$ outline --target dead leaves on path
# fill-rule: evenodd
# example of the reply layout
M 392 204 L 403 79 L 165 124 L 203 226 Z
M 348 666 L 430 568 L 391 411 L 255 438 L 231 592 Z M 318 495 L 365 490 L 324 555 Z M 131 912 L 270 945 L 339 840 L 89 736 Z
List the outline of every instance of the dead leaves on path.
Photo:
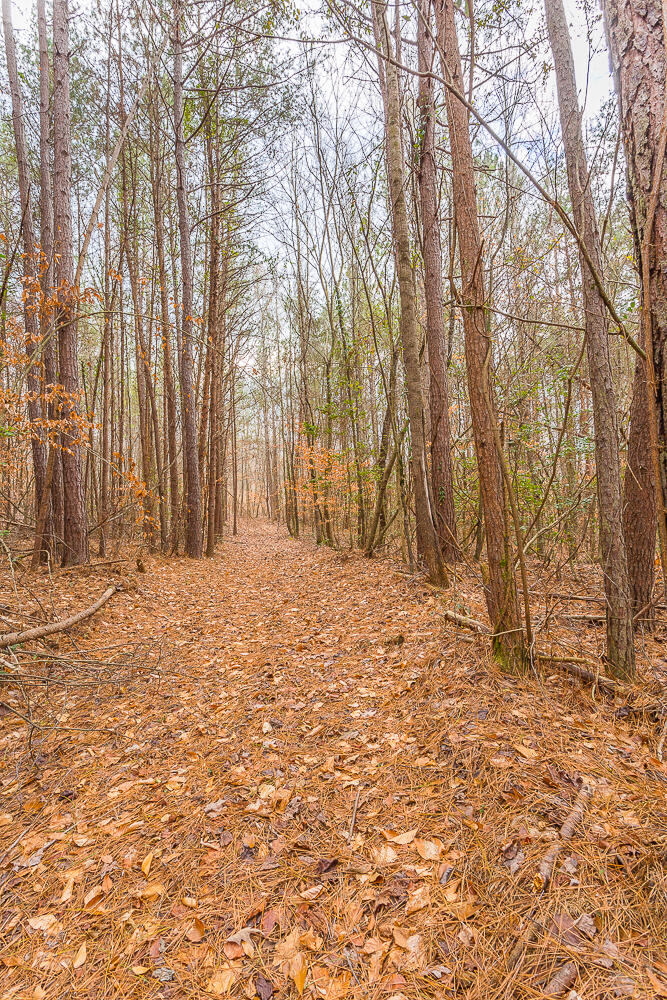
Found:
M 340 565 L 332 555 L 264 536 L 225 548 L 224 557 L 201 567 L 189 562 L 160 563 L 145 575 L 133 615 L 133 633 L 152 635 L 160 622 L 174 651 L 173 671 L 145 700 L 128 693 L 95 706 L 97 725 L 113 720 L 121 741 L 80 733 L 42 744 L 39 765 L 0 772 L 0 854 L 24 831 L 8 858 L 3 904 L 0 999 L 43 1000 L 98 994 L 103 980 L 119 996 L 290 997 L 402 1000 L 465 993 L 469 1000 L 484 1000 L 503 980 L 505 959 L 531 914 L 543 930 L 521 966 L 521 996 L 537 996 L 575 951 L 579 995 L 613 995 L 632 974 L 636 996 L 656 994 L 667 973 L 659 964 L 661 916 L 647 906 L 665 844 L 662 766 L 653 756 L 642 724 L 580 699 L 560 679 L 537 686 L 503 677 L 475 648 L 458 646 L 449 626 L 443 632 L 436 602 L 377 561 Z M 553 902 L 535 891 L 533 879 L 576 795 L 582 775 L 595 775 L 596 798 L 582 829 L 559 857 L 552 882 Z M 9 760 L 17 744 L 9 725 L 0 749 Z M 68 721 L 71 726 L 91 724 L 84 704 Z M 400 626 L 402 644 L 388 641 Z

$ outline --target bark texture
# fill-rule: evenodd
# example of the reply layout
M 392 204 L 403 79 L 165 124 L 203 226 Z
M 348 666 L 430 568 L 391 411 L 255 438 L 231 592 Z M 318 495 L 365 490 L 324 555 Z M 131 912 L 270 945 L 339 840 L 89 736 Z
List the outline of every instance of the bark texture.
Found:
M 612 378 L 606 308 L 588 264 L 580 253 L 586 344 L 593 408 L 599 529 L 603 576 L 606 599 L 607 655 L 611 668 L 616 675 L 628 677 L 634 673 L 633 623 L 623 531 L 623 506 L 615 391 Z M 562 0 L 545 0 L 548 31 L 555 65 L 561 128 L 565 152 L 569 188 L 575 224 L 597 273 L 603 274 L 598 227 L 585 154 L 573 58 L 568 27 Z
M 182 293 L 182 336 L 179 362 L 181 389 L 187 512 L 186 516 L 185 551 L 189 557 L 200 558 L 203 552 L 203 539 L 201 485 L 199 472 L 195 389 L 193 371 L 193 291 L 192 258 L 189 216 L 185 183 L 185 154 L 182 61 L 181 22 L 182 11 L 180 3 L 175 10 L 174 53 L 174 122 L 175 134 L 176 190 L 178 210 L 180 245 Z
M 53 106 L 54 158 L 54 231 L 55 273 L 58 292 L 58 309 L 57 322 L 60 372 L 60 381 L 68 398 L 70 428 L 61 434 L 64 513 L 63 565 L 89 562 L 89 552 L 85 495 L 80 443 L 76 431 L 79 401 L 77 304 L 73 279 L 74 274 L 71 199 L 71 158 L 68 0 L 53 0 L 53 69 L 54 83 Z
M 411 253 L 409 224 L 405 190 L 404 156 L 402 142 L 399 80 L 384 2 L 373 2 L 374 25 L 378 47 L 385 56 L 384 66 L 380 62 L 380 77 L 384 100 L 385 122 L 385 145 L 392 219 L 392 225 L 400 303 L 400 324 L 411 440 L 411 464 L 413 476 L 416 525 L 418 548 L 424 559 L 431 579 L 435 582 L 445 582 L 446 575 L 437 539 L 429 502 L 423 405 L 420 369 L 416 295 Z
M 663 12 L 660 0 L 603 0 L 603 8 L 612 68 L 618 97 L 627 171 L 627 192 L 642 288 L 642 311 L 645 333 L 650 333 L 650 344 L 644 338 L 647 355 L 651 347 L 655 379 L 649 379 L 646 362 L 638 359 L 635 377 L 625 489 L 625 527 L 632 598 L 637 611 L 647 606 L 651 597 L 654 573 L 656 518 L 658 514 L 665 549 L 665 522 L 664 499 L 667 494 L 667 469 L 665 459 L 665 437 L 667 426 L 667 395 L 665 391 L 667 372 L 667 278 L 664 267 L 667 251 L 667 183 L 662 162 L 658 162 L 665 103 L 666 63 Z M 654 181 L 657 197 L 651 232 L 647 234 L 649 207 Z M 646 240 L 648 254 L 641 253 Z M 647 261 L 648 275 L 643 273 Z M 657 446 L 657 454 L 650 451 Z
M 461 300 L 463 315 L 467 377 L 479 479 L 480 500 L 483 509 L 488 571 L 485 587 L 487 605 L 495 636 L 494 649 L 502 665 L 512 671 L 523 671 L 526 665 L 523 630 L 518 601 L 501 462 L 496 443 L 497 417 L 491 377 L 492 363 L 492 346 L 486 323 L 483 251 L 479 227 L 473 157 L 467 110 L 461 101 L 447 88 L 446 98 L 453 171 L 452 178 L 462 278 Z M 445 78 L 462 94 L 463 79 L 453 0 L 436 0 L 437 33 Z
M 426 312 L 426 330 L 429 364 L 429 394 L 431 429 L 431 468 L 432 502 L 436 532 L 443 557 L 446 562 L 455 562 L 460 553 L 457 542 L 454 504 L 450 422 L 447 377 L 447 344 L 443 305 L 442 262 L 438 189 L 435 153 L 435 103 L 433 78 L 422 75 L 419 80 L 419 98 L 421 137 L 418 180 L 419 184 Z M 420 0 L 418 23 L 418 66 L 420 72 L 426 74 L 434 69 L 435 48 L 431 28 L 431 0 Z

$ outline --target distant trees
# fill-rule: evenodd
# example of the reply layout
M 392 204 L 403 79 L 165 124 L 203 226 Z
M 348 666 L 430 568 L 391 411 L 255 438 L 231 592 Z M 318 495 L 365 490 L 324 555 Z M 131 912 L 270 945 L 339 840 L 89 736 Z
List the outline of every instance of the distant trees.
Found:
M 518 43 L 509 7 L 479 0 L 478 10 L 445 0 L 327 2 L 341 45 L 289 45 L 274 38 L 293 16 L 287 8 L 175 4 L 163 25 L 141 0 L 135 21 L 109 0 L 99 0 L 95 59 L 80 58 L 93 43 L 86 15 L 71 20 L 67 0 L 54 0 L 52 26 L 42 0 L 25 46 L 15 45 L 8 0 L 3 0 L 8 144 L 0 145 L 2 436 L 0 440 L 0 514 L 7 531 L 30 532 L 32 561 L 87 562 L 92 543 L 104 559 L 128 537 L 152 550 L 212 556 L 226 525 L 234 534 L 247 513 L 284 520 L 293 537 L 311 530 L 318 544 L 392 553 L 439 584 L 474 570 L 484 589 L 498 659 L 508 670 L 526 670 L 535 644 L 529 601 L 535 578 L 597 564 L 607 607 L 607 657 L 620 676 L 633 673 L 633 626 L 649 627 L 653 616 L 656 513 L 667 564 L 663 300 L 667 202 L 661 165 L 667 141 L 663 112 L 665 77 L 664 32 L 658 3 L 605 0 L 605 19 L 619 97 L 641 289 L 641 310 L 628 235 L 613 102 L 593 113 L 586 133 L 561 0 L 544 0 L 561 109 L 554 103 L 551 77 L 534 75 L 525 53 L 550 57 L 537 22 Z

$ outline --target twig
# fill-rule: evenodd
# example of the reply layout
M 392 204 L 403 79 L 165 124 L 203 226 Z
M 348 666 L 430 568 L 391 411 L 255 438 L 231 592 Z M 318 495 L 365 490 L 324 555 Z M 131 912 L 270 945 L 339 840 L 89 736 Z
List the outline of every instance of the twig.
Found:
M 66 619 L 31 629 L 7 633 L 0 635 L 0 646 L 7 646 L 41 638 L 64 630 L 91 616 L 107 602 L 119 588 L 115 585 L 108 588 L 96 602 L 88 608 Z
M 454 623 L 470 629 L 480 634 L 487 636 L 491 635 L 490 630 L 481 623 L 474 619 L 456 613 L 446 609 L 441 612 L 445 619 Z
M 360 784 L 357 788 L 353 809 L 347 840 L 349 845 L 351 843 L 355 825 L 358 805 L 360 794 L 361 788 Z
M 586 806 L 591 796 L 591 787 L 584 783 L 577 796 L 573 808 L 566 818 L 560 829 L 559 839 L 550 847 L 539 866 L 538 877 L 542 889 L 546 888 L 550 882 L 553 874 L 553 870 L 563 842 L 569 842 L 572 837 L 577 826 L 581 823 Z

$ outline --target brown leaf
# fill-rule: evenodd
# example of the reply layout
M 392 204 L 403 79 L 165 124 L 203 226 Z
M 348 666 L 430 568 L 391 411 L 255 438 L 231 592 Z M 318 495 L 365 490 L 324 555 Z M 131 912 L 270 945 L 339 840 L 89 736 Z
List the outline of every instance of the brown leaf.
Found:
M 208 981 L 208 990 L 215 996 L 222 996 L 229 993 L 236 980 L 236 972 L 230 967 L 225 967 L 215 972 Z
M 84 909 L 91 909 L 97 905 L 100 902 L 104 895 L 105 891 L 102 884 L 95 886 L 88 891 L 84 897 Z
M 76 955 L 73 961 L 72 969 L 77 969 L 81 967 L 85 964 L 87 957 L 87 951 L 86 944 L 84 941 L 78 950 Z
M 406 916 L 424 909 L 431 904 L 429 886 L 423 885 L 415 891 L 409 894 L 405 909 Z
M 413 842 L 416 836 L 418 828 L 415 828 L 406 832 L 400 833 L 390 830 L 382 830 L 382 833 L 386 840 L 399 845 L 407 845 Z
M 40 930 L 48 936 L 55 936 L 63 929 L 55 915 L 47 913 L 36 916 L 28 919 L 28 923 L 31 928 L 36 930 Z
M 435 861 L 439 860 L 444 850 L 444 846 L 440 840 L 436 839 L 431 840 L 419 839 L 414 839 L 414 847 L 421 858 L 426 861 Z
M 293 981 L 299 995 L 302 996 L 308 972 L 308 966 L 305 957 L 302 952 L 297 952 L 289 962 L 288 975 Z
M 260 1000 L 271 1000 L 274 993 L 274 987 L 270 980 L 266 979 L 262 974 L 258 974 L 256 979 L 255 986 L 256 993 L 260 998 Z
M 186 938 L 193 943 L 197 943 L 204 939 L 205 933 L 205 928 L 203 923 L 199 918 L 195 918 L 193 922 L 188 927 L 185 933 Z

